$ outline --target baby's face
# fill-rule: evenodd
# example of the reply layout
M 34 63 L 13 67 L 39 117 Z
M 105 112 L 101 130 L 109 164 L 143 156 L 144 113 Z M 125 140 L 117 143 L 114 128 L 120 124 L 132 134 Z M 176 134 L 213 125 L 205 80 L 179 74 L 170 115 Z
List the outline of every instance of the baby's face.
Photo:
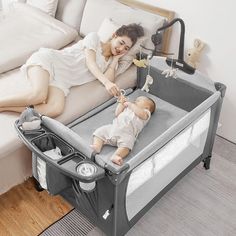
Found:
M 150 110 L 150 102 L 148 98 L 143 96 L 139 96 L 141 97 L 137 97 L 135 101 L 135 104 L 139 107 L 143 109 L 146 109 Z

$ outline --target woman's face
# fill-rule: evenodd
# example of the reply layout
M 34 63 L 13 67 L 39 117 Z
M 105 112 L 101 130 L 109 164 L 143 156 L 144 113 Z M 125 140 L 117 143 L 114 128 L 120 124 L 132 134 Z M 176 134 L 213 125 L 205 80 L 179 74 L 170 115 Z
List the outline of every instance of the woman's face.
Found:
M 132 46 L 132 42 L 130 38 L 127 36 L 120 36 L 114 35 L 111 41 L 111 51 L 113 56 L 114 54 L 114 56 L 127 53 Z

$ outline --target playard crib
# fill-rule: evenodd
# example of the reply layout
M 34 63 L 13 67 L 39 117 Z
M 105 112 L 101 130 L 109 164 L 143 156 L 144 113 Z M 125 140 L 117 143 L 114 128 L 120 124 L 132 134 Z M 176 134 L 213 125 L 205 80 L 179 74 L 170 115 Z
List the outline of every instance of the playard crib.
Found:
M 113 147 L 105 147 L 100 154 L 95 155 L 90 148 L 93 130 L 112 121 L 117 101 L 113 98 L 71 123 L 67 127 L 55 120 L 45 116 L 41 117 L 41 126 L 40 130 L 23 131 L 18 121 L 14 124 L 20 137 L 33 153 L 33 175 L 50 194 L 60 194 L 108 235 L 124 235 L 157 200 L 161 198 L 174 184 L 194 167 L 203 160 L 205 169 L 209 168 L 212 150 L 222 103 L 226 87 L 220 83 L 215 83 L 204 77 L 197 71 L 190 75 L 178 70 L 176 78 L 170 77 L 166 78 L 161 72 L 169 67 L 163 58 L 153 57 L 151 61 L 150 74 L 153 78 L 153 83 L 149 88 L 149 92 L 142 91 L 147 73 L 146 69 L 138 69 L 138 81 L 136 89 L 126 91 L 128 97 L 131 101 L 138 96 L 143 95 L 151 97 L 156 103 L 157 109 L 152 116 L 150 121 L 140 134 L 132 151 L 121 166 L 117 166 L 110 161 L 111 154 L 115 151 Z M 58 146 L 61 150 L 62 157 L 58 159 L 52 159 L 43 153 Z M 43 173 L 42 163 L 45 168 Z

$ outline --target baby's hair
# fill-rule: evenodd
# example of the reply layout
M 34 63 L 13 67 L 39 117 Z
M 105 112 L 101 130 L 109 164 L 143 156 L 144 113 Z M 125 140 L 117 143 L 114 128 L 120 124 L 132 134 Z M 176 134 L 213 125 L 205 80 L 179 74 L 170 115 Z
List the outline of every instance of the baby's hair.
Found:
M 156 109 L 156 104 L 154 100 L 149 97 L 145 97 L 149 100 L 150 104 L 150 109 L 151 115 Z
M 132 24 L 126 25 L 122 25 L 121 27 L 116 30 L 115 34 L 118 36 L 126 36 L 130 38 L 133 44 L 132 45 L 132 46 L 136 43 L 138 38 L 144 36 L 144 30 L 142 26 L 138 24 L 134 23 Z

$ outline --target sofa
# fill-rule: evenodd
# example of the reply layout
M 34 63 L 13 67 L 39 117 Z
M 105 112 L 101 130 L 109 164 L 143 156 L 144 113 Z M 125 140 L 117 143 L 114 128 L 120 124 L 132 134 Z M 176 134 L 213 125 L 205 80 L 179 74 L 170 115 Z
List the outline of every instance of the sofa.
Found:
M 145 46 L 152 47 L 150 40 L 150 35 L 155 33 L 156 29 L 162 25 L 164 20 L 170 20 L 175 16 L 173 12 L 149 6 L 145 4 L 134 1 L 99 0 L 59 0 L 57 6 L 55 18 L 59 21 L 63 23 L 77 31 L 77 35 L 71 41 L 71 43 L 81 39 L 90 32 L 98 30 L 105 18 L 110 18 L 120 24 L 132 23 L 133 22 L 140 23 L 145 27 L 149 28 L 146 35 L 145 42 Z M 14 186 L 23 182 L 32 175 L 31 153 L 24 144 L 20 141 L 14 128 L 14 122 L 19 117 L 19 113 L 9 112 L 0 112 L 0 131 L 1 135 L 0 142 L 0 194 L 4 193 Z M 99 81 L 94 81 L 81 86 L 73 87 L 70 93 L 67 97 L 64 112 L 55 119 L 65 124 L 68 124 L 108 100 L 110 96 Z M 17 89 L 24 88 L 26 82 L 18 82 L 21 75 L 19 68 L 14 68 L 9 71 L 5 72 L 0 75 L 0 96 L 4 93 L 9 85 Z M 126 71 L 118 76 L 116 82 L 120 88 L 133 88 L 136 84 L 136 67 L 132 64 Z M 163 51 L 168 51 L 168 44 L 170 36 L 170 32 L 166 32 L 162 46 Z M 137 51 L 132 53 L 136 55 Z

